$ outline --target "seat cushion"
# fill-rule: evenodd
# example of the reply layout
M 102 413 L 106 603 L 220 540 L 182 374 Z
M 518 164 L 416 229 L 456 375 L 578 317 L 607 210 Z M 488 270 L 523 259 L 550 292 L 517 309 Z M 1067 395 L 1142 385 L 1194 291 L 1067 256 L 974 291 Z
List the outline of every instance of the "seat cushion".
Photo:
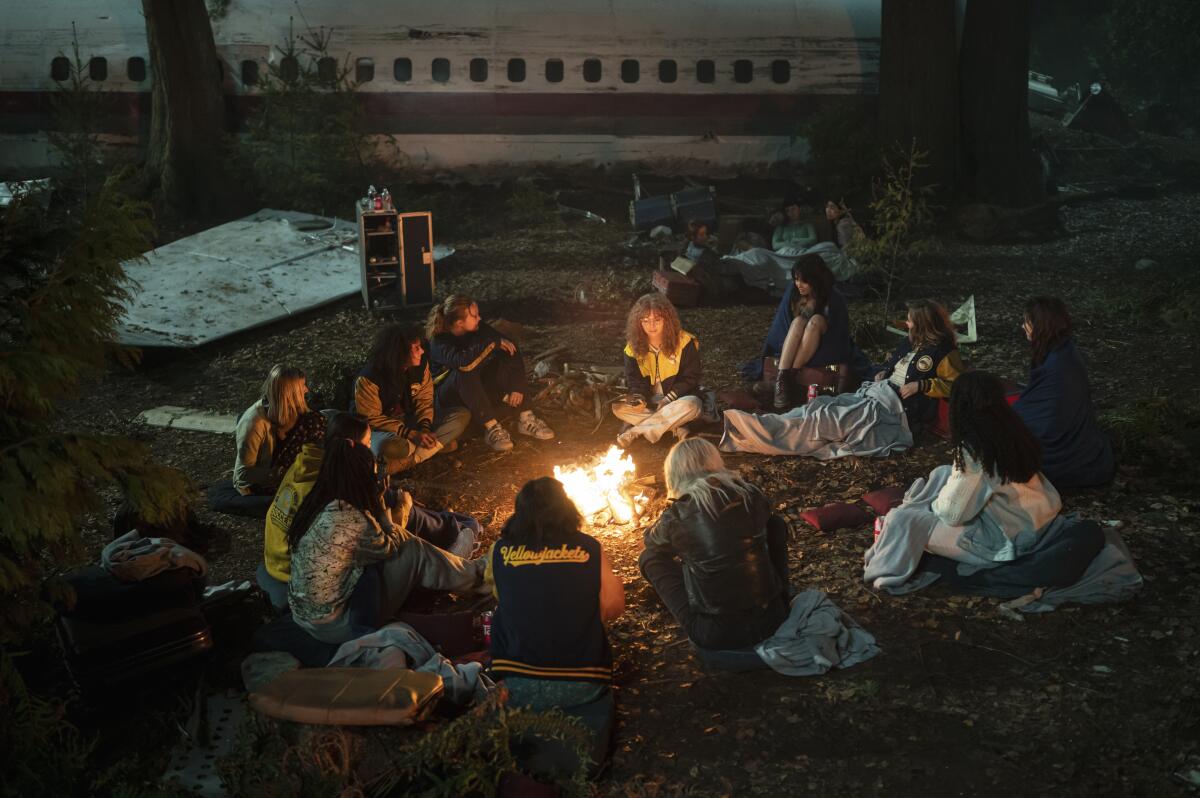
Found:
M 843 502 L 835 502 L 819 508 L 811 508 L 801 513 L 801 519 L 818 529 L 827 532 L 839 529 L 864 526 L 870 523 L 871 517 L 861 507 Z
M 862 498 L 865 503 L 873 509 L 878 516 L 883 516 L 902 503 L 905 489 L 899 486 L 891 486 L 866 493 Z

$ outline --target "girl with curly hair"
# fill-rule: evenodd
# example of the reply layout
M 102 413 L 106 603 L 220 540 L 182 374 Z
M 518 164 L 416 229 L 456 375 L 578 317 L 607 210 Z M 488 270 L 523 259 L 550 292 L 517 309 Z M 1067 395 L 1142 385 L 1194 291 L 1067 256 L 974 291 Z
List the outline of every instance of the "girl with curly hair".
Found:
M 663 294 L 651 293 L 640 297 L 631 308 L 626 321 L 626 345 L 624 351 L 624 371 L 630 394 L 613 404 L 613 413 L 628 426 L 617 436 L 619 446 L 627 447 L 640 436 L 654 444 L 670 431 L 679 440 L 689 434 L 685 425 L 701 415 L 704 406 L 700 397 L 701 366 L 697 338 L 683 329 L 677 311 Z

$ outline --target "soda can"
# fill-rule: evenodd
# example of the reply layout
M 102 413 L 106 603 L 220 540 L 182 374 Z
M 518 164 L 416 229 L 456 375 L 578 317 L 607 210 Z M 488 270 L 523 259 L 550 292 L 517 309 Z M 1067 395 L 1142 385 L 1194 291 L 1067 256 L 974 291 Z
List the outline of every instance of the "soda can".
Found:
M 483 640 L 485 646 L 490 646 L 491 638 L 491 633 L 493 613 L 492 611 L 487 611 L 481 614 L 481 625 Z
M 876 516 L 874 523 L 874 534 L 875 538 L 879 537 L 883 530 L 885 522 L 885 516 Z
M 815 383 L 808 386 L 807 395 L 807 401 L 811 402 L 813 400 L 820 394 L 820 385 Z

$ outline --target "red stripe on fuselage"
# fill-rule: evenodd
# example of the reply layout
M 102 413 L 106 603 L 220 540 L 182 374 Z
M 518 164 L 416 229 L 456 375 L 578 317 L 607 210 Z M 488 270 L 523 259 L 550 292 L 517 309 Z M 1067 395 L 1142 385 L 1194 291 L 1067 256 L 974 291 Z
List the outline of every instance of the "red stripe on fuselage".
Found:
M 835 99 L 844 99 L 848 95 L 789 94 L 690 94 L 638 93 L 618 91 L 598 93 L 412 92 L 360 92 L 356 95 L 362 105 L 368 132 L 372 133 L 638 135 L 795 135 L 803 119 Z M 42 132 L 52 126 L 55 91 L 45 92 L 0 92 L 0 133 Z M 99 100 L 99 132 L 133 134 L 144 131 L 150 122 L 150 94 L 146 92 L 101 92 Z M 239 127 L 269 98 L 259 94 L 227 95 L 232 122 Z M 875 96 L 851 94 L 867 106 L 874 105 Z

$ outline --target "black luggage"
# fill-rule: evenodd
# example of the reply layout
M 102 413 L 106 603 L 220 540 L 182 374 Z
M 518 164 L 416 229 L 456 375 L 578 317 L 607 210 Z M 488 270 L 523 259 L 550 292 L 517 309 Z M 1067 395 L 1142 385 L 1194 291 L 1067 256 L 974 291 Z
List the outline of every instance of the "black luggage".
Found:
M 197 605 L 204 584 L 189 569 L 172 569 L 140 582 L 123 583 L 98 566 L 91 566 L 65 577 L 76 591 L 76 606 L 61 612 L 57 620 L 57 630 L 65 653 L 68 670 L 82 688 L 105 686 L 137 678 L 184 663 L 207 654 L 213 645 L 211 629 Z

